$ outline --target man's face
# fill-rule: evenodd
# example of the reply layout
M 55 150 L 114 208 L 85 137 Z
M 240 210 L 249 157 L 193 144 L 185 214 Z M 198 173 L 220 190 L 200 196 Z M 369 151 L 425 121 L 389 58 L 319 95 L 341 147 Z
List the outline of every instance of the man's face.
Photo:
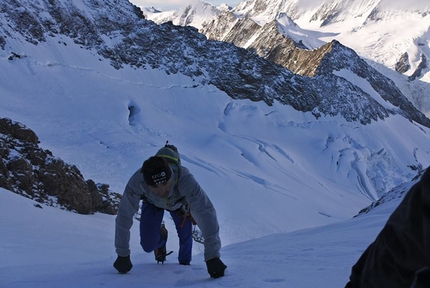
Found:
M 173 177 L 171 177 L 168 181 L 160 184 L 149 186 L 150 190 L 158 195 L 163 198 L 165 198 L 168 196 L 171 186 Z

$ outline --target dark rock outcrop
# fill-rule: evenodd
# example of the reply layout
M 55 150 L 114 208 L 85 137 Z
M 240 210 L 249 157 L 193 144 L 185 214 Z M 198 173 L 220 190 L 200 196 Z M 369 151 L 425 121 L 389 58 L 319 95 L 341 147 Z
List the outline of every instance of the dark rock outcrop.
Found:
M 421 60 L 418 66 L 412 75 L 408 77 L 409 81 L 412 81 L 421 76 L 422 72 L 423 69 L 427 68 L 427 59 L 425 55 L 423 54 L 421 54 Z
M 19 123 L 6 118 L 0 118 L 0 186 L 6 189 L 49 206 L 55 206 L 82 214 L 90 214 L 96 212 L 111 214 L 116 214 L 121 194 L 110 192 L 108 184 L 97 184 L 91 179 L 85 180 L 77 167 L 66 163 L 62 160 L 53 156 L 49 150 L 43 150 L 38 146 L 39 140 L 36 134 L 30 129 Z
M 410 69 L 409 58 L 409 56 L 407 52 L 406 52 L 402 54 L 399 59 L 395 65 L 395 69 L 397 72 L 402 74 L 406 72 Z

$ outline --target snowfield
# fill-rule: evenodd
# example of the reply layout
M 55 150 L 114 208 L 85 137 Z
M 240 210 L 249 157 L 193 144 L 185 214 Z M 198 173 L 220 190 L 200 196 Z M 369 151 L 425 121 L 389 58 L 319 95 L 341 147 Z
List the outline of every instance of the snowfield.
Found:
M 90 287 L 247 287 L 283 287 L 306 288 L 319 287 L 323 288 L 342 287 L 346 284 L 351 267 L 382 227 L 388 216 L 399 202 L 393 201 L 376 209 L 367 215 L 325 226 L 288 233 L 280 233 L 222 247 L 222 258 L 228 267 L 223 278 L 211 279 L 207 273 L 202 254 L 198 250 L 202 248 L 201 244 L 195 243 L 195 254 L 190 267 L 177 264 L 177 240 L 173 228 L 169 229 L 171 235 L 166 248 L 175 250 L 168 258 L 164 265 L 156 264 L 152 253 L 146 253 L 139 247 L 138 222 L 133 225 L 131 242 L 133 269 L 127 274 L 119 274 L 112 265 L 116 258 L 113 246 L 114 224 L 114 216 L 101 214 L 89 215 L 80 215 L 50 207 L 37 208 L 34 201 L 27 199 L 0 188 L 0 219 L 0 252 L 5 260 L 0 263 L 0 286 L 9 288 Z M 264 210 L 254 212 L 263 215 Z M 172 221 L 166 219 L 168 226 Z

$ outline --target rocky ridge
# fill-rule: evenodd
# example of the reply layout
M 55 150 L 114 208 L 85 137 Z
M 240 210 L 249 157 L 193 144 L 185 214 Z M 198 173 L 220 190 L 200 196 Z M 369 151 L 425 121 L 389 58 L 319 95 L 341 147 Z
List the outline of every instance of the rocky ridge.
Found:
M 0 22 L 10 24 L 0 26 L 0 33 L 4 43 L 4 49 L 11 54 L 20 55 L 19 51 L 15 51 L 7 44 L 13 39 L 23 38 L 34 45 L 56 35 L 64 35 L 73 39 L 75 43 L 83 48 L 95 50 L 102 58 L 110 60 L 112 66 L 118 69 L 128 65 L 138 68 L 162 69 L 169 74 L 181 73 L 194 79 L 195 85 L 214 85 L 235 99 L 249 99 L 253 101 L 264 101 L 269 105 L 276 101 L 289 105 L 300 111 L 313 113 L 317 118 L 321 115 L 340 115 L 349 121 L 357 121 L 364 124 L 399 113 L 430 128 L 430 120 L 414 108 L 402 111 L 402 107 L 410 107 L 405 97 L 400 93 L 393 94 L 391 99 L 385 98 L 398 108 L 390 109 L 381 105 L 357 86 L 343 78 L 331 73 L 320 73 L 314 77 L 302 76 L 258 55 L 254 50 L 246 50 L 229 43 L 209 40 L 192 27 L 176 26 L 168 22 L 162 25 L 143 19 L 142 11 L 127 1 L 112 0 L 103 2 L 95 0 L 82 0 L 89 9 L 81 10 L 71 2 L 58 0 L 46 0 L 37 2 L 5 0 L 0 9 Z M 334 42 L 337 49 L 332 50 L 331 57 L 326 57 L 325 64 L 329 67 L 339 67 L 338 60 L 354 55 L 353 51 Z M 386 78 L 369 68 L 366 76 L 370 78 Z M 387 94 L 395 88 L 380 85 L 382 93 Z M 269 56 L 274 60 L 277 54 L 272 51 Z M 357 64 L 350 61 L 345 64 L 351 67 Z M 320 50 L 320 59 L 326 55 Z M 356 55 L 353 59 L 360 60 Z M 276 47 L 270 44 L 272 50 Z M 326 71 L 330 68 L 320 68 Z
M 399 113 L 406 115 L 415 115 L 409 118 L 421 123 L 428 123 L 427 118 L 420 112 L 418 112 L 411 102 L 403 95 L 392 80 L 384 76 L 377 71 L 360 58 L 355 51 L 343 45 L 335 40 L 316 49 L 310 50 L 300 42 L 298 43 L 291 38 L 283 35 L 279 31 L 277 19 L 262 26 L 249 18 L 244 18 L 237 21 L 236 24 L 228 28 L 228 33 L 224 32 L 219 33 L 213 30 L 218 27 L 217 23 L 226 23 L 221 17 L 227 17 L 228 13 L 221 16 L 208 23 L 201 31 L 203 34 L 208 35 L 216 40 L 230 42 L 240 47 L 245 47 L 249 50 L 253 51 L 260 56 L 284 67 L 296 74 L 309 77 L 319 77 L 328 80 L 327 91 L 329 91 L 332 86 L 333 81 L 328 79 L 333 77 L 333 72 L 345 69 L 351 71 L 360 77 L 367 80 L 375 91 L 385 100 L 399 108 Z M 220 39 L 215 35 L 224 35 Z M 333 93 L 337 94 L 334 89 Z
M 0 118 L 0 187 L 4 188 L 43 204 L 83 214 L 91 214 L 97 212 L 109 214 L 116 214 L 121 196 L 120 194 L 110 191 L 108 184 L 95 183 L 92 179 L 85 180 L 83 176 L 77 167 L 66 163 L 58 157 L 53 156 L 49 150 L 44 150 L 38 146 L 39 140 L 35 132 L 21 124 L 6 118 Z
M 316 70 L 315 58 L 321 58 L 320 52 L 324 50 L 323 43 L 307 36 L 307 31 L 300 28 L 293 22 L 296 20 L 320 23 L 321 27 L 340 23 L 352 18 L 361 19 L 362 24 L 357 27 L 351 27 L 351 31 L 365 27 L 379 21 L 392 22 L 401 17 L 411 17 L 428 22 L 430 11 L 430 6 L 426 8 L 424 4 L 392 5 L 385 1 L 363 0 L 358 1 L 340 0 L 327 0 L 315 5 L 306 5 L 305 1 L 252 0 L 254 1 L 243 1 L 230 10 L 224 10 L 206 18 L 206 23 L 192 23 L 186 24 L 199 28 L 199 31 L 211 39 L 230 42 L 238 46 L 255 51 L 261 56 L 280 64 L 294 72 L 303 75 L 310 75 L 306 73 L 300 73 L 304 69 Z M 424 85 L 415 80 L 425 77 L 428 70 L 426 51 L 426 35 L 421 37 L 417 36 L 413 42 L 421 52 L 419 56 L 421 60 L 416 66 L 411 64 L 416 61 L 417 55 L 409 55 L 410 51 L 399 51 L 398 63 L 393 63 L 393 69 L 400 73 L 411 75 L 407 77 L 399 76 L 398 85 L 402 86 L 404 96 L 422 112 L 427 113 L 426 94 L 421 92 L 424 88 L 419 88 Z M 183 25 L 176 20 L 182 10 L 180 9 L 172 15 L 167 15 L 164 17 L 175 24 Z M 198 12 L 200 4 L 192 4 L 196 7 L 188 6 L 188 11 Z M 281 18 L 289 18 L 288 24 L 282 23 Z M 148 17 L 154 19 L 156 14 L 147 13 Z M 375 63 L 369 62 L 372 67 L 379 68 Z M 310 50 L 309 54 L 301 50 Z M 416 8 L 404 8 L 408 6 Z M 279 29 L 274 29 L 275 25 Z M 315 49 L 319 50 L 314 53 Z

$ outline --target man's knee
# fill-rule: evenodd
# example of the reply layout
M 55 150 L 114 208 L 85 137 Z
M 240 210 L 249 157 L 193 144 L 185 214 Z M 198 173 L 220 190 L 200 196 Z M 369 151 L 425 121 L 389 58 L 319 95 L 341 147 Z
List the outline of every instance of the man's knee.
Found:
M 156 241 L 148 239 L 142 238 L 141 239 L 140 244 L 144 251 L 148 253 L 153 251 L 157 248 L 156 245 Z

